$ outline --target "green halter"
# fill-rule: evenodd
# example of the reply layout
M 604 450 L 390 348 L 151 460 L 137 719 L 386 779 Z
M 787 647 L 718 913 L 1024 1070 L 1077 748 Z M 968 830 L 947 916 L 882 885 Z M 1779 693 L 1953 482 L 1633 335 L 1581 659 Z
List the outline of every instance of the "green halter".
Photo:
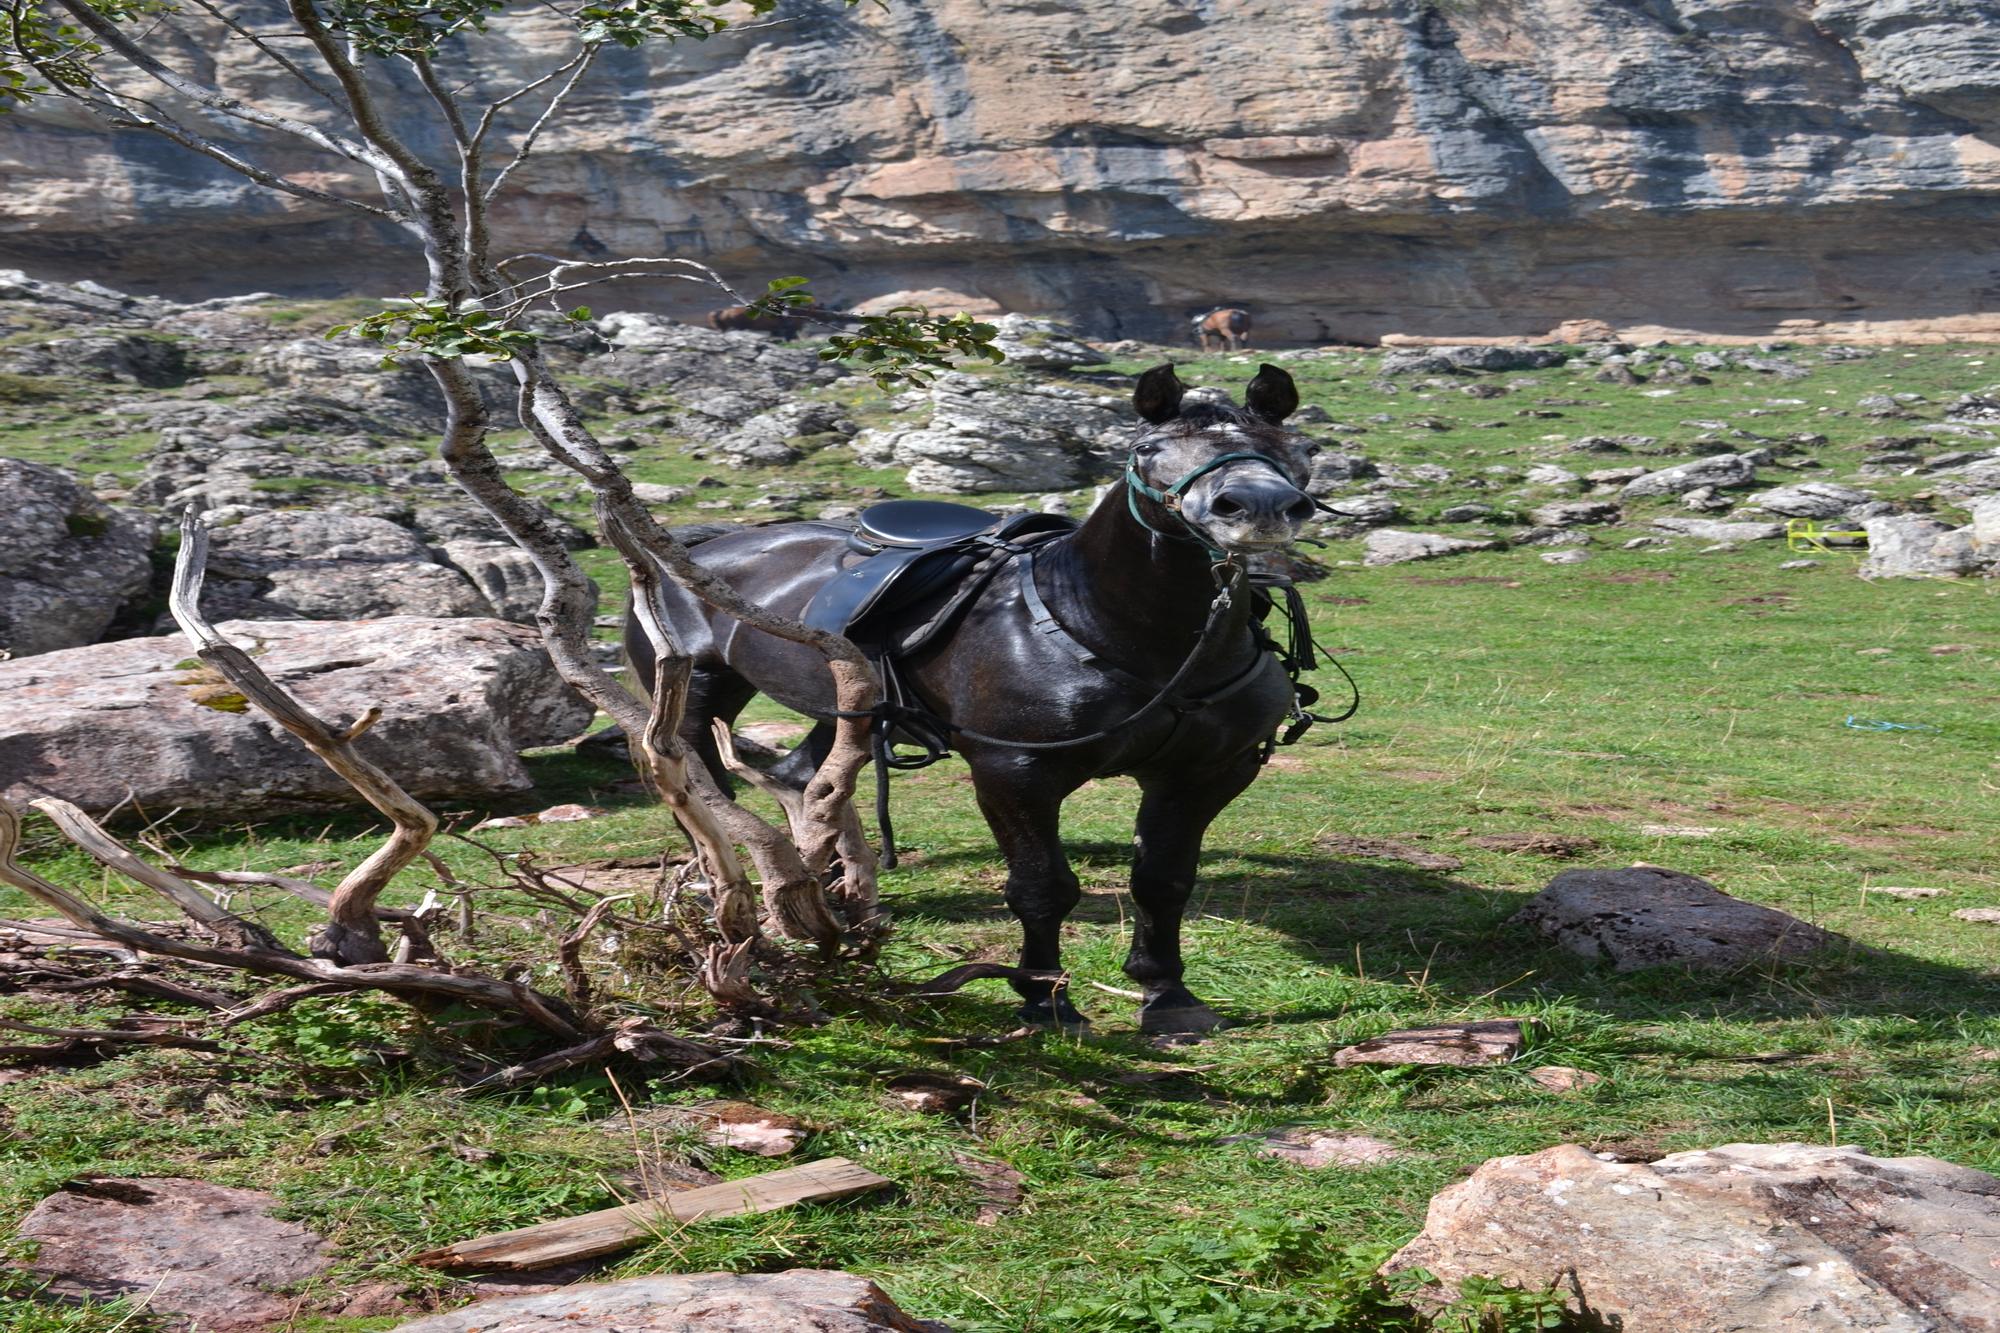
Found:
M 1230 462 L 1242 460 L 1253 460 L 1265 463 L 1285 477 L 1284 469 L 1268 456 L 1253 452 L 1233 452 L 1218 456 L 1191 471 L 1163 490 L 1150 486 L 1136 469 L 1136 454 L 1129 458 L 1125 476 L 1129 512 L 1148 531 L 1162 537 L 1193 540 L 1218 561 L 1225 559 L 1225 553 L 1212 546 L 1181 512 L 1181 500 L 1187 488 L 1203 476 Z M 1164 532 L 1150 523 L 1138 509 L 1137 499 L 1140 494 L 1157 503 L 1175 515 L 1187 531 L 1186 535 Z

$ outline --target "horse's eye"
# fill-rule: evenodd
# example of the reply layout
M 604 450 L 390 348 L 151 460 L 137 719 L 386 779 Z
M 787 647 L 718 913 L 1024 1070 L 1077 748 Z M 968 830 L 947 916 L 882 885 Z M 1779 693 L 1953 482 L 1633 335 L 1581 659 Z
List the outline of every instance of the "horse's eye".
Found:
M 1307 443 L 1304 447 L 1304 452 L 1307 457 L 1312 457 L 1317 455 L 1322 452 L 1322 446 L 1317 443 Z

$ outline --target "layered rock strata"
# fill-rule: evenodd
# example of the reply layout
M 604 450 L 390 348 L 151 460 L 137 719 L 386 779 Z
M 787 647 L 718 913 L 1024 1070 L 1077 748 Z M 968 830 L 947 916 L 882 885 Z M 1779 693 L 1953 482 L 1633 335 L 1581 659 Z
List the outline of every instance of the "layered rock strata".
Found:
M 1096 334 L 1185 338 L 1187 315 L 1227 301 L 1251 308 L 1259 341 L 1541 332 L 1566 319 L 1727 334 L 1811 330 L 1939 333 L 1999 330 L 2000 0 L 1666 0 L 1610 5 L 1571 0 L 1337 0 L 1310 10 L 1284 0 L 1047 4 L 1040 0 L 932 0 L 876 6 L 788 3 L 779 24 L 645 53 L 611 50 L 523 171 L 497 222 L 502 248 L 700 258 L 745 281 L 804 270 L 830 299 L 883 304 L 917 291 L 944 305 L 1069 313 Z M 143 133 L 108 134 L 53 103 L 0 121 L 0 252 L 47 276 L 92 276 L 179 295 L 265 285 L 301 293 L 404 291 L 422 269 L 396 235 L 324 207 L 270 195 Z M 530 8 L 480 43 L 487 87 L 516 85 L 562 59 L 565 28 L 554 13 Z M 311 114 L 252 47 L 197 33 L 184 58 L 215 65 L 227 91 Z M 263 163 L 365 196 L 373 184 L 284 145 L 244 144 Z M 434 154 L 444 139 L 408 86 L 408 133 Z M 687 314 L 708 299 L 688 289 L 652 293 L 659 308 Z

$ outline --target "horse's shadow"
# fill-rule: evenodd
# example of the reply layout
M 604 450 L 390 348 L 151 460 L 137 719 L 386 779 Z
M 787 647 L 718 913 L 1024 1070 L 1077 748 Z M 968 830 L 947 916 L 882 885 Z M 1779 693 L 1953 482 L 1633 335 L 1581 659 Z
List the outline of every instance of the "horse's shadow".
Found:
M 1270 930 L 1299 959 L 1369 980 L 1401 980 L 1432 1004 L 1476 1006 L 1497 1013 L 1563 1001 L 1624 1022 L 1669 1019 L 1695 1006 L 1747 1018 L 2000 1015 L 2000 975 L 1855 942 L 1800 961 L 1756 961 L 1734 969 L 1702 970 L 1670 966 L 1626 973 L 1570 954 L 1510 920 L 1531 894 L 1482 886 L 1455 874 L 1312 855 L 1235 852 L 1216 858 L 1232 865 L 1203 875 L 1188 906 L 1188 920 L 1220 919 Z M 1121 869 L 1131 856 L 1128 844 L 1084 841 L 1068 845 L 1088 888 L 1070 920 L 1114 928 L 1132 918 Z M 891 876 L 883 894 L 897 914 L 947 922 L 1013 924 L 997 886 L 899 887 Z M 1345 1008 L 1304 1005 L 1263 1016 L 1259 1023 L 1308 1024 L 1340 1018 Z M 993 861 L 992 852 L 972 847 L 926 856 L 926 871 Z M 1190 941 L 1190 962 L 1199 969 L 1203 945 Z

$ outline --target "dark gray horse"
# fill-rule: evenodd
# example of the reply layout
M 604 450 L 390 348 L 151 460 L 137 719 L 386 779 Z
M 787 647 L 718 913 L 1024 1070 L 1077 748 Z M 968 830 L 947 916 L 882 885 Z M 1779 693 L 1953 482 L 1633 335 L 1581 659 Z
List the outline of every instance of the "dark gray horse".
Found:
M 898 676 L 928 712 L 949 723 L 954 747 L 971 767 L 978 803 L 1008 864 L 1005 899 L 1023 925 L 1022 968 L 1059 970 L 1059 927 L 1081 897 L 1062 845 L 1058 818 L 1065 798 L 1091 778 L 1130 774 L 1142 788 L 1131 889 L 1137 919 L 1124 972 L 1144 989 L 1140 1021 L 1146 1031 L 1204 1031 L 1222 1021 L 1183 985 L 1180 929 L 1206 828 L 1257 773 L 1266 743 L 1297 706 L 1290 681 L 1254 621 L 1244 561 L 1288 546 L 1315 507 L 1302 488 L 1316 447 L 1280 425 L 1300 401 L 1290 375 L 1266 364 L 1247 388 L 1244 407 L 1190 398 L 1169 365 L 1141 376 L 1133 402 L 1148 426 L 1133 443 L 1126 475 L 1080 526 L 1015 557 L 1016 571 L 990 581 L 943 642 L 900 664 Z M 817 652 L 747 628 L 670 586 L 670 624 L 694 663 L 684 738 L 725 782 L 710 730 L 711 719 L 731 720 L 759 692 L 820 723 L 776 772 L 802 785 L 830 747 L 834 701 L 830 677 Z M 792 617 L 852 558 L 845 527 L 801 521 L 746 529 L 700 543 L 693 555 L 755 601 Z M 1029 1021 L 1083 1023 L 1064 987 L 1047 981 L 1016 981 Z M 628 631 L 627 646 L 643 680 L 652 676 L 646 637 Z

